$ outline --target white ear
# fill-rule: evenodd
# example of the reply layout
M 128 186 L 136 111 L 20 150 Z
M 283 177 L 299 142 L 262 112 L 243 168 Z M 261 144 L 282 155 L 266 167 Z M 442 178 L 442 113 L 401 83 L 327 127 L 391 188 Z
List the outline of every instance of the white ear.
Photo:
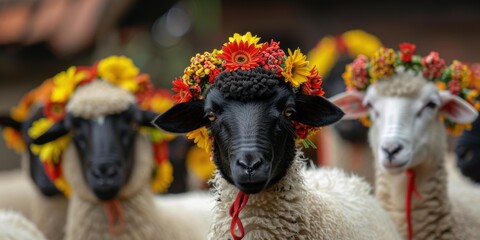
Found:
M 478 115 L 478 111 L 474 108 L 467 102 L 461 98 L 455 95 L 453 95 L 448 91 L 441 91 L 440 96 L 442 104 L 440 111 L 446 118 L 454 122 L 459 123 L 469 123 L 474 122 Z
M 345 113 L 343 119 L 357 119 L 364 116 L 368 116 L 368 108 L 363 105 L 363 102 L 365 97 L 365 93 L 356 91 L 347 91 L 349 92 L 344 92 L 336 95 L 328 99 L 343 110 L 342 111 Z

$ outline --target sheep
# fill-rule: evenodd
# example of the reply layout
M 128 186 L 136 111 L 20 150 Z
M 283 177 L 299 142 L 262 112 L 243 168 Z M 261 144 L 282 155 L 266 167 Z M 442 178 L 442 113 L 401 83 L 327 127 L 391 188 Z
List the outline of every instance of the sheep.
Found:
M 10 186 L 13 190 L 8 193 L 2 187 L 2 191 L 5 196 L 2 201 L 14 201 L 14 208 L 25 214 L 44 234 L 49 240 L 58 240 L 63 239 L 64 232 L 63 227 L 66 219 L 67 201 L 66 197 L 60 192 L 46 174 L 39 156 L 34 153 L 27 146 L 16 150 L 22 155 L 22 169 L 21 176 L 14 183 L 19 184 L 23 183 L 28 185 L 28 187 Z M 0 125 L 6 127 L 4 130 L 7 142 L 10 142 L 12 146 L 22 145 L 26 145 L 32 140 L 28 135 L 28 130 L 34 122 L 43 116 L 43 107 L 46 97 L 50 92 L 53 85 L 52 79 L 48 79 L 39 86 L 28 92 L 10 114 L 4 114 L 0 115 Z M 1 206 L 6 207 L 5 203 Z M 28 201 L 26 204 L 22 201 Z M 18 135 L 18 139 L 14 138 Z M 12 179 L 8 182 L 11 183 Z
M 138 73 L 132 62 L 126 57 L 113 56 L 99 61 L 97 74 L 72 88 L 71 94 L 66 99 L 65 115 L 43 133 L 34 138 L 33 144 L 41 145 L 71 134 L 72 139 L 63 152 L 64 160 L 61 165 L 65 179 L 72 190 L 68 206 L 65 239 L 187 239 L 203 239 L 202 230 L 191 223 L 196 216 L 182 214 L 182 209 L 165 209 L 156 204 L 150 184 L 155 159 L 151 141 L 143 134 L 139 134 L 141 126 L 152 127 L 150 123 L 156 113 L 138 108 L 134 93 L 138 94 L 139 87 L 135 79 L 126 78 L 124 74 Z M 106 68 L 103 64 L 112 64 Z
M 47 239 L 37 227 L 29 220 L 24 216 L 18 212 L 11 210 L 0 209 L 0 239 L 5 240 L 45 240 Z
M 332 102 L 338 105 L 346 114 L 345 118 L 349 119 L 369 116 L 372 125 L 369 131 L 369 142 L 375 158 L 376 178 L 375 195 L 390 215 L 404 239 L 477 239 L 480 234 L 478 227 L 480 223 L 480 209 L 476 203 L 480 197 L 480 188 L 447 177 L 445 165 L 447 136 L 442 118 L 447 118 L 450 128 L 452 122 L 466 124 L 474 121 L 478 113 L 469 103 L 457 95 L 456 83 L 466 85 L 461 77 L 468 77 L 468 69 L 456 60 L 448 69 L 435 51 L 422 58 L 417 55 L 413 55 L 414 45 L 407 43 L 401 45 L 399 53 L 392 49 L 380 48 L 374 58 L 358 57 L 352 64 L 347 66 L 344 76 L 347 86 L 353 89 L 330 98 Z M 447 85 L 450 91 L 439 91 Z M 458 129 L 463 125 L 457 125 L 452 130 Z M 461 95 L 468 90 L 463 89 Z
M 217 169 L 210 183 L 216 200 L 208 239 L 308 239 L 400 239 L 392 221 L 374 198 L 369 193 L 369 185 L 363 180 L 354 176 L 349 176 L 338 170 L 316 169 L 306 170 L 306 161 L 302 156 L 299 134 L 304 133 L 304 139 L 320 127 L 333 123 L 342 117 L 342 111 L 323 97 L 315 69 L 310 69 L 303 54 L 298 49 L 287 58 L 276 41 L 260 44 L 257 37 L 248 33 L 244 35 L 235 34 L 219 53 L 216 49 L 211 53 L 198 54 L 192 58 L 192 64 L 184 70 L 185 75 L 173 82 L 180 102 L 155 119 L 154 124 L 161 129 L 178 134 L 185 133 L 191 137 L 203 148 L 211 151 Z M 299 91 L 304 79 L 296 74 L 304 74 L 317 82 L 304 92 Z M 285 69 L 281 68 L 285 60 Z M 282 69 L 284 74 L 278 74 Z

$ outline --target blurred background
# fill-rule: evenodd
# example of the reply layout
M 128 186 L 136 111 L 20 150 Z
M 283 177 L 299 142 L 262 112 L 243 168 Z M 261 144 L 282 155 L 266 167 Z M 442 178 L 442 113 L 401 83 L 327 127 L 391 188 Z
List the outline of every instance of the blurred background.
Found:
M 417 44 L 417 53 L 423 55 L 432 50 L 437 50 L 449 65 L 454 58 L 468 63 L 480 61 L 480 1 L 371 1 L 367 4 L 360 1 L 284 1 L 280 0 L 256 1 L 251 0 L 233 1 L 207 0 L 157 0 L 0 0 L 0 111 L 6 112 L 19 101 L 26 92 L 50 77 L 72 65 L 88 65 L 103 57 L 115 54 L 121 54 L 132 58 L 141 71 L 149 73 L 156 86 L 170 88 L 170 82 L 176 77 L 180 76 L 194 54 L 218 48 L 235 32 L 242 34 L 249 31 L 267 41 L 273 38 L 281 43 L 283 49 L 300 47 L 305 54 L 315 47 L 322 38 L 328 35 L 336 36 L 352 29 L 361 29 L 374 35 L 386 46 L 396 48 L 403 40 Z M 0 138 L 0 170 L 14 169 L 20 166 L 19 156 L 12 150 L 6 148 L 4 140 Z M 343 82 L 340 76 L 346 62 L 342 62 L 333 70 L 325 73 L 325 80 Z M 321 155 L 310 151 L 308 155 L 317 162 L 322 162 Z M 335 93 L 327 89 L 327 96 Z M 329 151 L 328 147 L 322 147 L 321 151 Z

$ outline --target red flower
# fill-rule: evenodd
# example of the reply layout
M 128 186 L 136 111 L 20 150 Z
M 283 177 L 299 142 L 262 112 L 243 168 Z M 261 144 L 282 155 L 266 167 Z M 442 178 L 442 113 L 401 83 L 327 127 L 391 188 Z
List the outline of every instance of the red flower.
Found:
M 410 43 L 404 42 L 399 45 L 401 54 L 401 60 L 404 62 L 410 62 L 415 51 L 416 47 L 416 45 Z
M 50 178 L 49 179 L 53 181 L 60 177 L 61 177 L 62 173 L 60 165 L 56 165 L 51 163 L 48 162 L 50 161 L 42 161 L 45 171 L 46 175 Z
M 443 69 L 445 68 L 444 60 L 440 58 L 438 52 L 430 52 L 430 54 L 422 58 L 422 65 L 424 66 L 423 73 L 424 77 L 428 79 L 439 78 Z
M 267 42 L 263 44 L 260 53 L 261 58 L 260 59 L 260 65 L 264 67 L 266 69 L 273 72 L 276 72 L 278 76 L 281 76 L 281 73 L 283 69 L 281 65 L 283 64 L 285 57 L 285 52 L 280 48 L 279 43 L 272 40 L 271 40 L 270 44 Z
M 366 86 L 368 79 L 368 74 L 367 70 L 366 65 L 368 62 L 368 58 L 364 55 L 358 55 L 356 59 L 351 64 L 353 79 L 355 82 L 357 87 L 362 88 Z
M 458 79 L 454 79 L 448 82 L 448 86 L 449 90 L 452 95 L 459 95 L 459 94 L 461 90 L 460 80 Z
M 57 102 L 47 101 L 44 108 L 44 113 L 46 117 L 55 121 L 58 121 L 64 118 L 65 114 L 65 103 L 61 103 Z
M 217 54 L 217 58 L 225 60 L 223 67 L 227 70 L 232 71 L 238 70 L 236 69 L 248 70 L 259 66 L 260 55 L 259 54 L 259 48 L 256 48 L 254 43 L 250 44 L 248 42 L 238 41 L 240 42 L 234 41 L 235 42 L 230 42 L 226 45 L 222 47 L 222 54 Z
M 89 83 L 94 80 L 97 76 L 97 66 L 96 64 L 92 66 L 78 66 L 76 67 L 76 71 L 77 73 L 82 72 L 86 74 L 86 75 L 85 79 L 80 82 L 79 85 L 81 85 Z
M 295 128 L 295 133 L 297 137 L 301 139 L 305 139 L 309 137 L 309 134 L 313 131 L 317 130 L 319 128 L 309 126 L 301 123 L 300 122 L 292 121 L 293 124 Z
M 218 68 L 216 68 L 214 69 L 210 72 L 208 82 L 209 84 L 213 84 L 214 82 L 215 77 L 222 71 Z
M 304 95 L 308 95 L 323 96 L 324 94 L 323 88 L 321 87 L 322 81 L 322 76 L 319 75 L 317 70 L 315 67 L 310 70 L 310 76 L 307 77 L 308 81 L 302 85 L 302 86 L 301 90 Z
M 190 87 L 184 82 L 182 78 L 178 78 L 172 82 L 173 86 L 172 90 L 178 93 L 172 97 L 178 102 L 176 103 L 187 102 L 188 102 L 192 100 L 193 96 L 194 96 L 190 90 Z

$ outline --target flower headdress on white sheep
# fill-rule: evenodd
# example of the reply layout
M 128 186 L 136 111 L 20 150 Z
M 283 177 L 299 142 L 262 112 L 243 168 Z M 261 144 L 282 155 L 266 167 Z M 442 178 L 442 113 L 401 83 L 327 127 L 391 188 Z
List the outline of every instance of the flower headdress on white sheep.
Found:
M 132 60 L 124 56 L 110 56 L 99 61 L 92 66 L 73 66 L 64 71 L 59 73 L 53 77 L 53 86 L 44 106 L 44 113 L 45 117 L 34 122 L 28 132 L 31 138 L 36 138 L 41 135 L 55 123 L 65 117 L 65 109 L 70 97 L 78 86 L 84 85 L 96 80 L 101 79 L 126 90 L 135 95 L 139 108 L 146 110 L 151 110 L 160 113 L 164 111 L 173 105 L 173 100 L 172 95 L 169 91 L 160 89 L 155 89 L 150 81 L 150 77 L 146 74 L 140 72 L 138 68 L 133 64 Z M 155 158 L 155 167 L 152 173 L 151 187 L 154 192 L 165 192 L 173 180 L 173 169 L 171 164 L 168 159 L 168 143 L 174 136 L 157 129 L 153 127 L 141 127 L 140 132 L 146 134 L 152 142 L 152 148 Z M 47 175 L 52 181 L 65 195 L 69 196 L 71 192 L 69 185 L 65 180 L 62 173 L 62 154 L 71 141 L 71 135 L 69 134 L 56 140 L 40 145 L 31 144 L 32 153 L 38 154 L 44 165 Z
M 423 57 L 415 54 L 416 45 L 406 42 L 399 45 L 399 51 L 389 48 L 380 47 L 370 59 L 363 55 L 359 55 L 352 63 L 347 65 L 343 77 L 347 87 L 347 91 L 352 90 L 364 91 L 371 85 L 379 81 L 387 80 L 398 71 L 404 71 L 411 70 L 417 74 L 421 74 L 426 79 L 434 82 L 439 90 L 448 90 L 452 95 L 456 95 L 465 100 L 480 111 L 480 103 L 477 98 L 479 94 L 478 90 L 473 87 L 473 76 L 471 68 L 467 65 L 455 59 L 450 66 L 446 66 L 444 60 L 440 57 L 438 52 L 431 51 L 428 55 Z M 453 122 L 443 118 L 447 131 L 454 136 L 459 135 L 465 128 L 470 130 L 471 124 L 461 124 Z M 360 119 L 364 125 L 368 127 L 371 123 L 367 116 Z

